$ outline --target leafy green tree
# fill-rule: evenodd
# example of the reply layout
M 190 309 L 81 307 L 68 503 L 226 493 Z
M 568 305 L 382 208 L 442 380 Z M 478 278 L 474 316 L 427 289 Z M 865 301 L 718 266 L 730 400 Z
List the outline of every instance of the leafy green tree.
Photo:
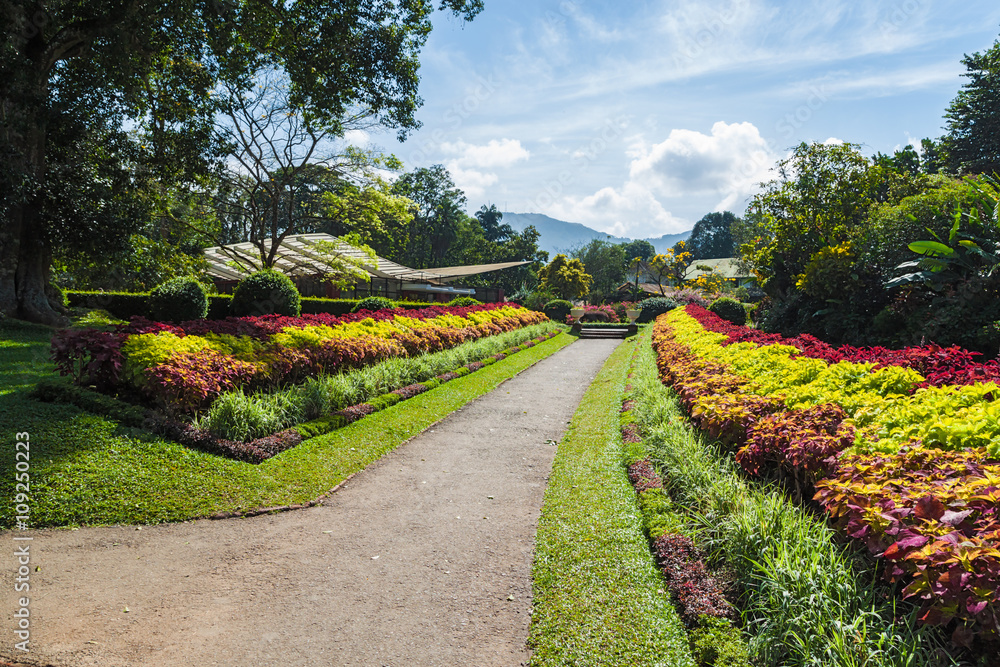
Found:
M 578 259 L 570 259 L 564 254 L 557 254 L 550 263 L 541 269 L 538 274 L 543 289 L 553 292 L 562 299 L 571 300 L 585 296 L 589 291 L 593 279 L 586 272 L 583 262 Z
M 921 142 L 920 168 L 922 173 L 928 175 L 938 174 L 945 170 L 947 165 L 947 155 L 941 141 L 928 138 L 923 138 Z
M 202 0 L 150 3 L 132 0 L 110 3 L 99 0 L 44 4 L 27 0 L 3 0 L 0 11 L 5 36 L 0 61 L 2 123 L 0 142 L 0 310 L 44 323 L 58 320 L 44 294 L 53 248 L 83 241 L 101 246 L 129 237 L 148 217 L 131 195 L 137 178 L 189 183 L 213 163 L 212 131 L 215 109 L 212 92 L 221 80 L 248 91 L 254 83 L 251 75 L 267 64 L 286 71 L 291 81 L 293 107 L 309 110 L 311 120 L 336 135 L 356 109 L 403 136 L 418 124 L 418 56 L 431 31 L 432 0 L 346 0 L 333 5 L 308 1 Z M 471 20 L 483 7 L 482 0 L 441 0 L 439 7 Z
M 407 249 L 397 261 L 413 268 L 427 268 L 441 265 L 450 247 L 458 238 L 460 226 L 468 217 L 464 211 L 467 200 L 463 192 L 456 187 L 448 170 L 441 164 L 427 168 L 421 167 L 402 175 L 393 185 L 392 193 L 405 197 L 414 202 L 415 210 L 408 234 Z
M 969 80 L 949 106 L 945 115 L 947 132 L 942 141 L 947 153 L 949 169 L 954 173 L 967 174 L 992 174 L 1000 171 L 1000 41 L 996 41 L 991 48 L 983 52 L 965 56 L 962 61 L 967 69 L 965 75 Z
M 621 244 L 614 244 L 598 239 L 594 239 L 589 243 L 573 251 L 570 256 L 583 262 L 585 272 L 592 277 L 592 284 L 589 291 L 591 303 L 598 303 L 616 293 L 618 288 L 627 280 L 628 259 Z
M 644 261 L 651 259 L 656 253 L 655 247 L 648 241 L 643 239 L 638 239 L 622 244 L 622 250 L 627 260 L 630 261 L 637 257 Z
M 859 237 L 871 208 L 881 203 L 893 203 L 920 190 L 920 178 L 898 173 L 891 164 L 873 164 L 860 153 L 859 146 L 851 144 L 828 145 L 803 143 L 794 149 L 792 156 L 780 162 L 776 168 L 777 178 L 765 184 L 761 193 L 753 198 L 736 235 L 740 240 L 739 255 L 756 273 L 762 289 L 777 300 L 787 299 L 794 290 L 798 278 L 821 249 L 853 242 Z
M 495 204 L 488 207 L 484 205 L 474 214 L 482 228 L 484 237 L 489 241 L 494 242 L 503 241 L 511 237 L 514 232 L 510 226 L 502 223 L 503 214 L 497 208 Z
M 686 244 L 694 259 L 728 258 L 734 256 L 734 247 L 731 229 L 733 224 L 738 222 L 738 217 L 726 210 L 725 212 L 714 212 L 707 214 L 696 223 Z

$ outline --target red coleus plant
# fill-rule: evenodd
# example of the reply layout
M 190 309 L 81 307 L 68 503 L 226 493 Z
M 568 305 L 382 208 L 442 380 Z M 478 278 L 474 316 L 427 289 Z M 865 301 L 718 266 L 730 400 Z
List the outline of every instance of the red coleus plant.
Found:
M 95 384 L 100 391 L 111 391 L 116 387 L 124 360 L 120 349 L 124 338 L 122 334 L 86 329 L 64 329 L 56 332 L 51 341 L 51 358 L 62 375 L 69 375 L 78 385 Z
M 721 584 L 709 573 L 704 564 L 702 556 L 690 538 L 684 535 L 667 533 L 653 541 L 653 552 L 665 576 L 669 590 L 675 596 L 682 618 L 689 624 L 695 624 L 700 615 L 705 615 L 723 618 L 734 618 L 734 609 L 725 597 Z
M 919 386 L 965 385 L 990 381 L 1000 383 L 1000 360 L 978 362 L 975 358 L 983 355 L 956 346 L 944 347 L 933 344 L 914 346 L 896 350 L 882 347 L 856 347 L 848 345 L 834 347 L 808 334 L 802 334 L 789 338 L 730 323 L 704 308 L 691 304 L 684 309 L 707 330 L 726 335 L 723 346 L 746 341 L 760 345 L 781 344 L 796 347 L 802 356 L 821 359 L 832 364 L 844 361 L 855 363 L 874 363 L 876 368 L 895 366 L 912 369 L 923 375 L 926 381 Z
M 852 425 L 843 423 L 847 415 L 840 406 L 833 404 L 825 404 L 802 410 L 783 410 L 765 416 L 751 425 L 748 430 L 746 446 L 738 451 L 735 458 L 745 470 L 753 474 L 760 474 L 762 467 L 783 466 L 793 470 L 801 470 L 816 476 L 822 477 L 834 471 L 837 465 L 837 454 L 854 444 L 855 429 Z
M 923 621 L 939 625 L 958 618 L 962 623 L 955 639 L 962 643 L 978 632 L 1000 637 L 1000 462 L 989 461 L 980 449 L 957 452 L 917 447 L 905 448 L 890 456 L 849 456 L 843 459 L 835 475 L 816 484 L 816 498 L 835 519 L 838 526 L 850 536 L 863 541 L 872 552 L 890 561 L 885 574 L 890 580 L 908 582 L 902 594 L 923 601 Z
M 147 371 L 147 387 L 170 409 L 194 410 L 205 407 L 220 393 L 238 387 L 252 385 L 259 372 L 258 365 L 237 360 L 213 350 L 205 350 L 197 353 L 176 353 L 163 363 Z
M 956 623 L 953 640 L 965 645 L 981 637 L 1000 639 L 1000 462 L 988 460 L 984 448 L 950 452 L 914 446 L 890 455 L 841 455 L 854 441 L 855 432 L 838 405 L 821 405 L 805 410 L 774 409 L 768 412 L 769 406 L 747 406 L 758 398 L 742 392 L 739 378 L 705 380 L 712 372 L 725 375 L 728 370 L 705 364 L 673 340 L 671 326 L 659 320 L 654 328 L 654 343 L 662 376 L 685 397 L 701 426 L 723 436 L 739 437 L 739 416 L 754 410 L 756 418 L 746 420 L 747 445 L 736 454 L 742 466 L 753 473 L 783 465 L 796 474 L 807 473 L 815 482 L 816 498 L 846 535 L 862 541 L 874 554 L 885 558 L 888 579 L 905 583 L 902 595 L 919 599 L 923 603 L 922 620 L 930 624 Z M 926 371 L 948 355 L 969 359 L 958 352 L 927 347 L 905 350 L 911 359 L 919 359 Z M 800 338 L 800 343 L 812 345 L 812 340 Z
M 635 462 L 628 466 L 627 473 L 629 479 L 638 494 L 650 489 L 657 489 L 662 488 L 662 481 L 660 477 L 657 473 L 650 459 L 646 458 Z

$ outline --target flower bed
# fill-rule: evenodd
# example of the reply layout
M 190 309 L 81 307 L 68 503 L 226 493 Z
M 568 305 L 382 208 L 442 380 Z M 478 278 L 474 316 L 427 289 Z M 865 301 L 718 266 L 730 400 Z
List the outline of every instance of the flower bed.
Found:
M 428 381 L 404 386 L 365 402 L 350 406 L 323 417 L 246 442 L 242 442 L 216 436 L 208 430 L 158 415 L 151 415 L 144 424 L 150 429 L 185 445 L 244 462 L 258 464 L 280 453 L 298 445 L 306 439 L 323 435 L 434 388 L 448 381 L 459 378 L 481 369 L 522 349 L 526 349 L 555 336 L 558 332 L 551 332 L 481 361 L 471 362 L 451 372 L 439 375 Z
M 872 553 L 887 560 L 886 577 L 906 583 L 902 595 L 923 601 L 923 622 L 939 625 L 957 619 L 952 639 L 966 645 L 978 635 L 996 639 L 1000 632 L 1000 464 L 993 458 L 1000 454 L 1000 388 L 993 382 L 978 382 L 975 378 L 994 377 L 996 362 L 978 363 L 964 349 L 927 346 L 897 350 L 878 348 L 834 348 L 805 335 L 789 339 L 733 325 L 694 305 L 658 318 L 653 332 L 660 377 L 676 390 L 695 423 L 737 450 L 736 458 L 747 472 L 783 471 L 804 488 L 815 482 L 816 497 L 845 533 L 864 542 Z
M 275 316 L 232 318 L 220 321 L 197 320 L 174 325 L 153 322 L 138 317 L 113 332 L 65 330 L 57 333 L 52 342 L 53 357 L 61 373 L 84 385 L 92 384 L 105 393 L 133 393 L 173 413 L 191 413 L 208 405 L 219 393 L 236 388 L 256 390 L 297 383 L 309 377 L 365 366 L 387 359 L 444 350 L 462 343 L 544 321 L 546 316 L 514 305 L 488 304 L 468 307 L 433 307 L 420 310 L 366 311 L 340 317 L 324 314 L 295 317 Z

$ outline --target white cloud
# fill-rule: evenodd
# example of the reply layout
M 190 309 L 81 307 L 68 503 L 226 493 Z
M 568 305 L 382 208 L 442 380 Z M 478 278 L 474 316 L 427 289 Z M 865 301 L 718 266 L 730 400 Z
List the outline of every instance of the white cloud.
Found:
M 720 121 L 714 124 L 710 135 L 687 129 L 674 129 L 663 142 L 651 146 L 634 149 L 634 158 L 630 167 L 630 179 L 658 195 L 671 198 L 713 194 L 723 197 L 721 203 L 732 203 L 756 190 L 757 183 L 767 179 L 768 171 L 779 157 L 754 125 L 748 122 L 729 124 Z
M 582 197 L 565 196 L 544 209 L 546 214 L 559 219 L 581 223 L 616 236 L 635 238 L 654 237 L 669 233 L 676 233 L 691 228 L 691 223 L 675 216 L 665 209 L 652 193 L 637 183 L 627 183 L 621 188 L 604 187 L 591 195 Z
M 485 145 L 470 144 L 460 140 L 454 143 L 446 142 L 441 145 L 441 151 L 458 156 L 450 161 L 460 168 L 503 168 L 508 167 L 521 160 L 527 160 L 530 156 L 530 152 L 522 146 L 519 140 L 505 138 L 498 140 L 491 140 Z
M 486 188 L 494 184 L 499 180 L 499 176 L 492 170 L 508 168 L 516 163 L 530 158 L 530 152 L 522 146 L 519 140 L 505 138 L 498 140 L 494 139 L 483 145 L 472 144 L 462 141 L 441 143 L 442 153 L 453 155 L 445 164 L 457 186 L 465 192 L 468 197 L 474 199 L 484 195 Z

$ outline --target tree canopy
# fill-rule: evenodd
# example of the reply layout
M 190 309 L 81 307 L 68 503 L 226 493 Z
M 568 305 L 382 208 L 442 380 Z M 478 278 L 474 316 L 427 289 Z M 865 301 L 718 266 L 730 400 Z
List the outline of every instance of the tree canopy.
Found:
M 557 254 L 550 263 L 541 269 L 538 273 L 542 288 L 550 291 L 563 299 L 575 299 L 587 295 L 593 279 L 586 272 L 582 261 L 578 259 L 570 259 L 564 254 Z
M 693 259 L 702 259 L 725 258 L 734 257 L 734 248 L 731 227 L 739 219 L 733 213 L 726 211 L 724 212 L 713 212 L 705 215 L 696 223 L 686 244 L 687 249 L 692 255 Z
M 1000 41 L 996 41 L 991 48 L 983 52 L 965 56 L 962 61 L 968 71 L 963 75 L 969 79 L 949 106 L 945 115 L 947 132 L 942 141 L 951 171 L 960 174 L 992 174 L 1000 172 Z
M 361 112 L 402 136 L 417 125 L 419 52 L 430 34 L 433 0 L 346 0 L 342 2 L 227 0 L 183 0 L 165 3 L 83 1 L 47 5 L 25 0 L 3 0 L 0 13 L 6 32 L 0 64 L 4 123 L 0 130 L 0 209 L 5 224 L 0 232 L 0 310 L 45 323 L 58 321 L 44 294 L 54 246 L 125 239 L 144 224 L 155 201 L 136 199 L 137 184 L 152 179 L 166 184 L 189 183 L 209 172 L 223 151 L 211 138 L 216 106 L 213 94 L 220 81 L 247 91 L 254 85 L 253 74 L 266 65 L 283 70 L 289 76 L 292 106 L 302 109 L 312 123 L 338 135 L 345 120 Z M 442 0 L 436 6 L 470 20 L 483 8 L 482 0 Z

